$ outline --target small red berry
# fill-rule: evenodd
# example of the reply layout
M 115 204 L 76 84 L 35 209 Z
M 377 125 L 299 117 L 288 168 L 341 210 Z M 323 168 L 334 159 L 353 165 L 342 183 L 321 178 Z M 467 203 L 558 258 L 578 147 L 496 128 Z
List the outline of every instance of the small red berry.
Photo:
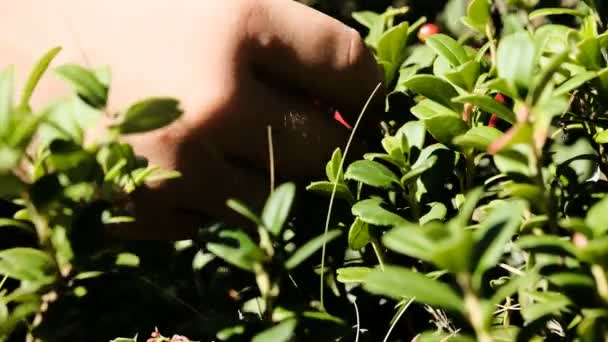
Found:
M 151 334 L 151 338 L 157 338 L 161 336 L 159 332 L 157 331 L 153 331 Z
M 431 23 L 427 23 L 420 27 L 420 28 L 417 35 L 420 41 L 424 41 L 429 37 L 435 34 L 436 34 L 440 33 L 440 29 L 438 25 Z
M 501 94 L 499 93 L 495 95 L 495 100 L 501 103 L 501 104 L 505 104 L 506 102 L 506 98 Z

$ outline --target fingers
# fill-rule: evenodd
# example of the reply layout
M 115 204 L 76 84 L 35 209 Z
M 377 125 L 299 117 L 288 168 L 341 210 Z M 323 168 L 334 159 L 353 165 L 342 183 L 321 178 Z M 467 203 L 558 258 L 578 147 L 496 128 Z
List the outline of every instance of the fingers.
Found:
M 294 1 L 276 0 L 265 0 L 256 2 L 249 16 L 247 29 L 252 43 L 251 51 L 254 68 L 264 77 L 275 81 L 286 82 L 296 89 L 303 91 L 309 95 L 319 97 L 325 101 L 340 108 L 347 114 L 358 113 L 369 96 L 381 79 L 381 74 L 372 55 L 365 46 L 357 32 L 332 18 Z

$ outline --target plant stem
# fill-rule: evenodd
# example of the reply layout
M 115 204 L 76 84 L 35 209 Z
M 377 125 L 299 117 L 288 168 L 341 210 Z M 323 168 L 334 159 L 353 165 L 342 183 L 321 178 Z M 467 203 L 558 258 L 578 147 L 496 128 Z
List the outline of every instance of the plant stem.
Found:
M 471 285 L 471 276 L 467 273 L 458 274 L 457 280 L 464 292 L 464 304 L 468 319 L 475 332 L 478 341 L 483 342 L 492 342 L 493 340 L 486 326 L 484 316 L 484 311 L 480 302 Z
M 378 260 L 381 270 L 384 271 L 384 265 L 385 261 L 383 253 L 380 246 L 379 242 L 376 238 L 372 238 L 371 240 L 371 244 Z

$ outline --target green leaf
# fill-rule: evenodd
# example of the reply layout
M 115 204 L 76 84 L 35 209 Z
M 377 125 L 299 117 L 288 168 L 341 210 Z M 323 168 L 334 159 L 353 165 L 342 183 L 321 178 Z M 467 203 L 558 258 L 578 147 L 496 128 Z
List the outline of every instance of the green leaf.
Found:
M 410 148 L 415 146 L 421 151 L 425 144 L 426 132 L 426 128 L 423 121 L 419 120 L 420 121 L 409 121 L 400 128 L 397 133 L 405 135 L 410 146 Z
M 452 98 L 457 97 L 458 93 L 451 84 L 433 75 L 416 75 L 404 82 L 405 86 L 417 93 L 444 106 L 457 111 L 462 111 L 463 106 L 452 102 Z
M 446 35 L 442 34 L 436 34 L 431 36 L 426 39 L 426 44 L 430 47 L 439 55 L 443 57 L 454 67 L 456 67 L 469 61 L 470 59 L 465 50 L 463 46 L 459 44 L 456 40 Z
M 467 8 L 467 16 L 463 20 L 464 23 L 471 28 L 472 28 L 485 35 L 486 31 L 486 27 L 490 22 L 491 18 L 490 13 L 491 5 L 490 1 L 486 0 L 472 0 L 469 4 Z
M 471 60 L 463 64 L 450 71 L 445 72 L 442 76 L 457 86 L 469 92 L 475 91 L 474 90 L 481 71 L 481 66 L 479 62 L 475 60 Z
M 559 85 L 553 92 L 554 96 L 559 96 L 567 94 L 576 89 L 577 89 L 584 84 L 592 80 L 597 77 L 598 77 L 598 73 L 593 71 L 588 71 L 577 74 L 571 78 Z
M 442 221 L 444 220 L 447 214 L 447 209 L 444 204 L 439 202 L 429 204 L 431 208 L 425 215 L 421 217 L 419 221 L 420 225 L 424 225 L 430 222 L 435 220 Z
M 608 142 L 608 130 L 605 130 L 595 135 L 594 138 L 595 142 L 599 144 L 607 144 Z
M 260 333 L 254 336 L 251 341 L 254 342 L 286 342 L 290 341 L 296 327 L 297 323 L 296 319 L 288 319 L 271 328 L 267 329 Z
M 585 39 L 577 44 L 576 48 L 575 57 L 579 64 L 590 70 L 598 70 L 601 68 L 603 57 L 602 58 L 601 47 L 598 38 L 594 36 Z
M 506 80 L 517 87 L 520 90 L 527 90 L 532 81 L 534 74 L 537 61 L 536 59 L 537 53 L 534 42 L 528 33 L 522 31 L 508 36 L 502 39 L 497 51 L 497 62 L 498 76 Z
M 549 235 L 536 236 L 528 235 L 519 238 L 515 243 L 518 248 L 529 251 L 533 253 L 565 256 L 578 257 L 579 253 L 574 245 L 570 241 L 562 239 L 561 237 Z
M 227 206 L 244 217 L 257 224 L 258 225 L 263 225 L 262 220 L 249 208 L 243 203 L 237 200 L 233 199 L 229 199 L 227 202 Z
M 515 202 L 506 202 L 494 207 L 488 218 L 481 223 L 475 233 L 474 260 L 477 262 L 473 276 L 473 281 L 475 288 L 481 289 L 483 276 L 485 272 L 495 266 L 500 260 L 505 252 L 505 248 L 515 234 L 518 230 L 522 222 L 522 217 L 526 206 L 522 201 Z
M 138 267 L 140 263 L 140 258 L 136 255 L 132 253 L 121 253 L 117 255 L 115 262 L 116 265 L 121 266 L 134 267 Z
M 427 227 L 422 228 L 412 224 L 403 224 L 392 229 L 382 237 L 382 243 L 388 248 L 396 252 L 415 258 L 431 262 L 432 258 L 432 251 L 435 244 L 434 240 L 426 236 L 425 232 L 432 231 Z
M 534 11 L 529 14 L 529 19 L 532 20 L 539 17 L 557 15 L 569 15 L 581 17 L 585 16 L 585 13 L 579 10 L 567 8 L 542 8 Z
M 4 135 L 11 128 L 12 124 L 13 100 L 14 84 L 14 67 L 11 66 L 1 72 L 0 73 L 0 136 Z
M 473 148 L 479 151 L 486 151 L 490 144 L 497 139 L 502 135 L 501 131 L 495 128 L 486 126 L 478 126 L 470 129 L 463 135 L 456 137 L 453 142 L 456 145 L 462 148 Z
M 286 261 L 285 266 L 288 270 L 290 270 L 296 267 L 311 256 L 320 249 L 321 249 L 323 245 L 328 243 L 342 234 L 341 230 L 332 230 L 324 234 L 318 236 L 312 239 L 307 242 L 302 246 L 295 251 L 290 258 Z
M 383 20 L 382 15 L 371 11 L 361 11 L 359 12 L 353 12 L 352 15 L 353 19 L 354 19 L 359 23 L 366 27 L 366 28 L 371 29 L 378 20 Z
M 179 106 L 179 102 L 171 98 L 158 97 L 154 98 L 149 98 L 136 103 L 127 109 L 122 121 L 116 126 L 121 134 L 129 134 L 146 132 L 161 128 L 169 124 L 180 117 L 183 113 Z
M 61 66 L 56 69 L 57 74 L 74 86 L 79 96 L 88 104 L 95 108 L 101 108 L 105 107 L 107 102 L 108 88 L 101 82 L 97 78 L 94 72 L 74 64 L 67 64 Z
M 363 221 L 357 216 L 354 221 L 350 227 L 348 235 L 348 244 L 350 249 L 355 250 L 359 250 L 361 249 L 370 242 L 369 228 L 368 224 Z
M 561 311 L 565 310 L 572 303 L 565 295 L 555 292 L 544 292 L 542 293 L 538 292 L 530 295 L 538 301 L 533 304 L 529 304 L 522 307 L 521 311 L 522 315 L 526 322 L 531 322 L 548 315 L 555 316 Z
M 493 98 L 489 96 L 483 95 L 465 95 L 453 99 L 453 101 L 465 104 L 465 103 L 469 103 L 478 107 L 484 111 L 489 113 L 494 114 L 498 117 L 510 123 L 516 123 L 516 116 L 514 112 Z
M 337 274 L 337 280 L 342 283 L 362 283 L 370 272 L 374 269 L 367 267 L 354 266 L 356 267 L 349 267 L 341 268 L 336 270 Z
M 54 47 L 43 55 L 43 57 L 39 60 L 34 68 L 30 74 L 23 90 L 19 104 L 19 109 L 25 111 L 29 110 L 29 103 L 35 89 L 44 73 L 45 73 L 49 66 L 52 61 L 61 50 L 61 47 Z
M 551 57 L 548 62 L 547 65 L 542 68 L 539 75 L 534 78 L 533 83 L 531 89 L 533 90 L 530 95 L 531 103 L 537 104 L 555 73 L 562 67 L 563 63 L 567 60 L 568 56 L 568 52 L 562 52 Z
M 292 183 L 284 183 L 274 190 L 267 200 L 262 213 L 262 221 L 264 225 L 273 235 L 278 236 L 280 233 L 287 219 L 293 202 L 295 197 L 296 186 Z
M 428 99 L 424 99 L 415 106 L 410 109 L 411 113 L 417 118 L 423 121 L 431 118 L 437 116 L 445 116 L 450 115 L 461 119 L 461 115 L 451 109 L 440 104 L 434 101 Z
M 429 119 L 425 120 L 425 125 L 429 133 L 439 142 L 448 146 L 452 145 L 455 137 L 465 134 L 468 130 L 468 126 L 461 118 L 450 115 L 444 115 L 442 116 L 435 116 Z
M 464 305 L 462 298 L 451 288 L 447 285 L 435 280 L 431 279 L 424 275 L 398 266 L 386 265 L 384 271 L 380 270 L 374 270 L 369 273 L 363 285 L 366 290 L 372 294 L 383 295 L 399 300 L 406 298 L 414 298 L 415 301 L 429 305 L 439 307 L 451 311 L 462 312 Z
M 354 216 L 358 216 L 361 220 L 370 224 L 381 226 L 393 226 L 406 223 L 408 222 L 398 215 L 391 212 L 381 207 L 382 200 L 378 198 L 371 198 L 373 199 L 362 200 L 354 205 L 351 210 Z
M 344 179 L 343 172 L 341 168 L 342 157 L 341 148 L 336 148 L 332 154 L 330 161 L 326 165 L 326 175 L 329 181 L 333 183 L 338 179 L 338 183 L 342 183 Z
M 494 90 L 507 96 L 514 99 L 520 99 L 521 97 L 518 92 L 514 84 L 512 84 L 508 81 L 502 78 L 496 78 L 484 83 L 483 87 Z
M 605 196 L 603 199 L 591 207 L 587 214 L 585 221 L 586 225 L 590 227 L 593 231 L 594 235 L 598 237 L 603 235 L 608 232 L 608 196 Z
M 409 25 L 407 22 L 403 22 L 385 32 L 380 39 L 376 50 L 378 59 L 383 62 L 385 62 L 385 76 L 386 84 L 391 84 L 395 74 L 407 56 L 407 42 L 409 31 Z
M 406 174 L 404 174 L 400 180 L 403 185 L 411 181 L 416 179 L 425 172 L 429 170 L 434 166 L 437 161 L 438 157 L 433 155 L 425 159 L 419 158 L 419 159 Z
M 323 181 L 318 182 L 314 182 L 307 186 L 306 190 L 317 194 L 324 195 L 329 197 L 332 193 L 335 185 L 336 189 L 336 193 L 335 194 L 336 198 L 342 199 L 347 201 L 350 203 L 354 203 L 356 200 L 347 185 L 343 184 L 335 184 L 331 182 Z
M 137 342 L 137 334 L 135 337 L 131 338 L 126 338 L 120 337 L 112 340 L 111 342 Z
M 24 281 L 39 282 L 46 283 L 53 280 L 54 263 L 51 257 L 47 254 L 39 250 L 31 248 L 25 248 L 19 247 L 0 251 L 0 274 L 5 275 L 11 278 Z
M 229 263 L 244 270 L 254 272 L 254 264 L 261 262 L 265 257 L 263 252 L 245 233 L 237 231 L 220 231 L 220 237 L 235 240 L 238 242 L 238 247 L 232 247 L 217 243 L 207 243 L 207 249 L 212 253 Z
M 352 163 L 348 168 L 345 174 L 345 179 L 354 180 L 375 187 L 386 189 L 394 188 L 395 184 L 399 184 L 399 179 L 392 171 L 383 165 L 377 162 L 369 160 L 359 160 Z

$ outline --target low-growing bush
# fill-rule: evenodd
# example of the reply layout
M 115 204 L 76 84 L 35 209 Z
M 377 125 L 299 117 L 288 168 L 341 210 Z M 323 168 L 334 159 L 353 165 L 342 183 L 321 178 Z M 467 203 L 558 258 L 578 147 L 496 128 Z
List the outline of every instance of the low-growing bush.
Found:
M 13 102 L 13 77 L 10 67 L 0 74 L 0 178 L 2 246 L 0 253 L 0 335 L 7 340 L 106 340 L 117 335 L 132 336 L 138 331 L 150 341 L 189 340 L 183 336 L 163 337 L 153 326 L 197 340 L 250 341 L 448 341 L 608 340 L 608 102 L 608 9 L 602 1 L 556 1 L 552 8 L 536 1 L 449 1 L 445 17 L 452 19 L 450 10 L 465 5 L 461 25 L 426 23 L 424 16 L 408 23 L 408 8 L 389 8 L 383 13 L 355 12 L 352 17 L 370 30 L 365 39 L 384 71 L 385 113 L 380 119 L 365 117 L 375 114 L 363 108 L 359 119 L 380 121 L 381 142 L 360 159 L 345 164 L 350 145 L 336 149 L 326 167 L 326 178 L 303 187 L 289 182 L 276 187 L 260 213 L 235 199 L 226 204 L 251 222 L 256 229 L 239 229 L 218 224 L 202 227 L 198 239 L 154 246 L 103 240 L 103 225 L 131 220 L 125 202 L 130 192 L 152 179 L 180 176 L 176 172 L 160 170 L 137 157 L 127 144 L 119 142 L 120 135 L 150 130 L 166 125 L 181 114 L 176 100 L 166 98 L 148 98 L 126 109 L 96 142 L 85 144 L 84 133 L 104 111 L 110 80 L 108 70 L 62 65 L 55 71 L 75 86 L 76 95 L 37 112 L 28 106 L 32 90 L 59 49 L 50 50 L 35 68 L 18 103 Z M 353 126 L 351 140 L 374 135 L 360 130 L 359 120 Z M 133 314 L 141 315 L 124 326 L 116 322 Z M 135 309 L 120 316 L 125 305 Z

